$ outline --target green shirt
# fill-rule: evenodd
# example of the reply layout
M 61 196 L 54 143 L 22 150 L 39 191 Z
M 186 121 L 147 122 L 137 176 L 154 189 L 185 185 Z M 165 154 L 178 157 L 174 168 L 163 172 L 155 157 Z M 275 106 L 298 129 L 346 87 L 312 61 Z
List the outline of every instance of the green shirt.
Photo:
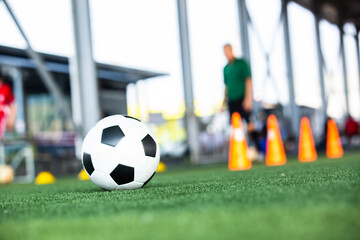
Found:
M 245 96 L 245 87 L 246 79 L 251 76 L 251 71 L 249 66 L 245 59 L 236 59 L 232 62 L 227 64 L 224 68 L 224 81 L 227 89 L 228 99 L 231 101 L 239 100 L 241 98 Z

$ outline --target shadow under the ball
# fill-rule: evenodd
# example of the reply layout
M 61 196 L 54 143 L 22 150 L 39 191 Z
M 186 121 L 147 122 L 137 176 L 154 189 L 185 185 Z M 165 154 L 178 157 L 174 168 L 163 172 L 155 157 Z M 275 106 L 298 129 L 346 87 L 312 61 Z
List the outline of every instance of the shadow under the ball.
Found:
M 116 192 L 126 191 L 134 191 L 152 189 L 163 188 L 171 186 L 175 187 L 177 184 L 170 185 L 168 184 L 156 183 L 153 183 L 149 184 L 144 187 L 138 189 L 128 190 L 108 190 L 95 186 L 88 187 L 76 190 L 72 190 L 68 192 L 76 192 L 87 193 L 106 192 L 111 192 L 118 191 Z
M 98 187 L 87 187 L 89 188 L 85 188 L 74 191 L 71 192 L 75 192 L 88 193 L 106 192 L 108 191 Z

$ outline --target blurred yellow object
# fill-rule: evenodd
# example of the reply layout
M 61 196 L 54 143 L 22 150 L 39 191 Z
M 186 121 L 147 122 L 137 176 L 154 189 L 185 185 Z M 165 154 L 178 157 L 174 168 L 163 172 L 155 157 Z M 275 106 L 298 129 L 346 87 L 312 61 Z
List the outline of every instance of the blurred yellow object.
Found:
M 51 184 L 55 182 L 55 178 L 50 172 L 44 171 L 42 172 L 40 172 L 37 176 L 35 180 L 35 183 L 39 185 L 47 184 Z
M 14 171 L 12 167 L 7 165 L 1 165 L 0 168 L 0 184 L 9 184 L 13 181 L 14 177 Z
M 82 181 L 90 180 L 89 176 L 88 175 L 83 168 L 79 173 L 78 175 L 78 179 Z
M 159 162 L 159 164 L 156 172 L 165 172 L 166 170 L 166 166 L 163 162 Z

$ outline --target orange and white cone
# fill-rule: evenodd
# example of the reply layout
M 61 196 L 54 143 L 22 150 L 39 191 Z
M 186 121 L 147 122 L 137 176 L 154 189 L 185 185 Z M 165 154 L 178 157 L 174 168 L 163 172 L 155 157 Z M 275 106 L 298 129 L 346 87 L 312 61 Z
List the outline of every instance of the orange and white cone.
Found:
M 283 165 L 287 162 L 283 144 L 281 137 L 279 128 L 277 120 L 275 115 L 271 114 L 268 118 L 267 123 L 267 132 L 266 153 L 266 157 L 265 161 L 268 166 L 274 166 Z
M 229 156 L 229 170 L 235 171 L 240 170 L 247 170 L 251 168 L 252 167 L 252 163 L 251 162 L 248 158 L 246 154 L 247 154 L 247 144 L 240 114 L 238 113 L 233 113 L 231 120 L 231 133 L 230 137 Z
M 301 120 L 300 126 L 299 141 L 299 147 L 298 158 L 300 162 L 308 162 L 315 161 L 317 158 L 317 154 L 311 129 L 310 121 L 307 117 L 303 117 Z
M 341 141 L 336 123 L 333 119 L 329 119 L 328 121 L 327 130 L 327 136 L 326 153 L 328 158 L 340 158 L 344 155 Z

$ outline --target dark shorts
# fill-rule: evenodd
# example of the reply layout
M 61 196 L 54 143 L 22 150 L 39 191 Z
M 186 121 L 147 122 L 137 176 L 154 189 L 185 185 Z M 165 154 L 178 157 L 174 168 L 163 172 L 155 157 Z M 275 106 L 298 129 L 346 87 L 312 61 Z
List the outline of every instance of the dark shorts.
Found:
M 243 102 L 244 98 L 240 98 L 239 100 L 232 101 L 228 101 L 228 105 L 230 116 L 230 120 L 231 118 L 231 117 L 234 112 L 238 112 L 240 114 L 241 118 L 246 120 L 247 123 L 249 123 L 249 119 L 251 112 L 247 111 L 244 110 L 243 106 Z

